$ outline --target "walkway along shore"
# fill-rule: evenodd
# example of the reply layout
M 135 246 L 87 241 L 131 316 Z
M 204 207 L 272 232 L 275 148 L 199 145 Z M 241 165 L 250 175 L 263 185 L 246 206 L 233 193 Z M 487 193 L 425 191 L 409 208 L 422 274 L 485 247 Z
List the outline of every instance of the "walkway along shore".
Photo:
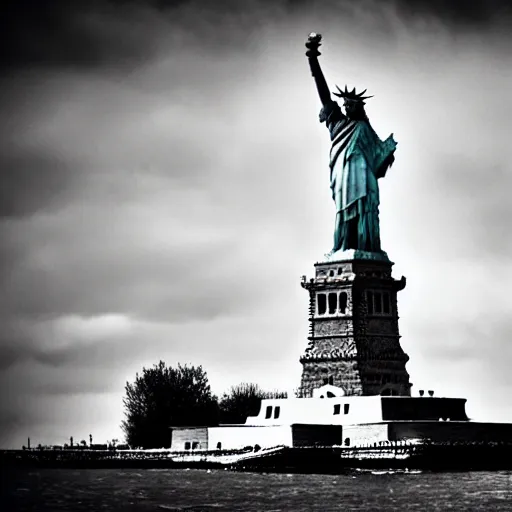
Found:
M 169 450 L 90 450 L 86 449 L 48 450 L 5 450 L 0 452 L 0 466 L 5 467 L 54 468 L 213 468 L 237 470 L 274 472 L 335 473 L 350 469 L 416 469 L 438 471 L 461 470 L 503 470 L 512 469 L 512 443 L 427 443 L 420 444 L 393 444 L 352 447 L 278 447 L 256 450 L 252 447 L 242 450 L 231 450 L 173 452 Z

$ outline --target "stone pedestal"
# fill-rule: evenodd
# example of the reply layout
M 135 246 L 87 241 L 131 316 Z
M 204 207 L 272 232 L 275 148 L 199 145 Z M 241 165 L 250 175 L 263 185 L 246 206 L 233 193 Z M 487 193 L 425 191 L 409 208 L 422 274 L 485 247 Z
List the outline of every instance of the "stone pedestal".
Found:
M 315 277 L 309 280 L 303 278 L 302 286 L 310 293 L 309 319 L 310 323 L 309 343 L 300 361 L 303 366 L 300 395 L 304 397 L 311 397 L 314 389 L 328 383 L 343 388 L 346 395 L 391 395 L 410 396 L 409 376 L 405 367 L 408 357 L 401 348 L 398 324 L 397 293 L 405 287 L 405 278 L 396 281 L 391 274 L 392 263 L 386 257 L 370 258 L 351 253 L 351 259 L 331 260 L 315 264 Z

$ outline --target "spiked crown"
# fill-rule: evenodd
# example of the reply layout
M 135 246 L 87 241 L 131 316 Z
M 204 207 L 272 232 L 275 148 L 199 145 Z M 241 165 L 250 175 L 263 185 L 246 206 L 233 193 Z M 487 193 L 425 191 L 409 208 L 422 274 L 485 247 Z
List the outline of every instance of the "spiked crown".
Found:
M 360 93 L 357 93 L 355 87 L 351 90 L 353 91 L 348 91 L 347 86 L 345 86 L 345 90 L 344 91 L 337 86 L 336 86 L 339 92 L 340 93 L 333 92 L 333 94 L 339 97 L 355 101 L 360 101 L 364 103 L 364 100 L 372 97 L 374 96 L 363 96 L 367 89 L 366 89 Z

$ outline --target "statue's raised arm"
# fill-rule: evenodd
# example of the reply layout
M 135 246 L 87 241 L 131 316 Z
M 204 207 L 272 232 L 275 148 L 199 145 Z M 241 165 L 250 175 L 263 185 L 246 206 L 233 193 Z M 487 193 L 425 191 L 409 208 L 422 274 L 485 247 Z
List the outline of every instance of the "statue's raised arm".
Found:
M 307 49 L 306 55 L 308 58 L 310 68 L 316 84 L 322 105 L 326 105 L 331 99 L 331 97 L 329 89 L 318 60 L 318 56 L 321 55 L 318 49 L 321 44 L 322 35 L 311 32 L 305 45 Z

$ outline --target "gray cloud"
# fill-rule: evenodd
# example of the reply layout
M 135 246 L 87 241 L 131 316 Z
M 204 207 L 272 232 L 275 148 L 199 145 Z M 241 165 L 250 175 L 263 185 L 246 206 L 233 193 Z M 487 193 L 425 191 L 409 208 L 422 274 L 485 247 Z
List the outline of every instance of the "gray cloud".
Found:
M 332 233 L 332 206 L 327 183 L 328 134 L 317 122 L 318 102 L 303 53 L 303 38 L 311 29 L 325 33 L 322 61 L 330 86 L 347 83 L 368 88 L 375 97 L 368 104 L 369 117 L 382 139 L 393 131 L 399 143 L 397 161 L 382 184 L 382 232 L 385 247 L 409 283 L 400 300 L 403 341 L 413 382 L 424 388 L 434 378 L 446 393 L 468 393 L 486 413 L 470 374 L 478 368 L 482 381 L 503 391 L 512 385 L 503 355 L 510 327 L 506 321 L 509 269 L 509 163 L 506 159 L 512 114 L 505 99 L 511 85 L 510 38 L 501 33 L 507 16 L 495 19 L 498 3 L 456 18 L 447 4 L 395 3 L 393 8 L 381 4 L 334 2 L 319 11 L 305 5 L 252 3 L 244 11 L 214 12 L 193 3 L 139 7 L 129 1 L 121 11 L 113 1 L 100 10 L 97 3 L 83 4 L 71 13 L 59 8 L 42 20 L 57 16 L 61 23 L 51 36 L 41 27 L 46 38 L 37 53 L 31 37 L 13 49 L 11 75 L 0 84 L 7 94 L 0 104 L 3 139 L 0 143 L 1 193 L 0 352 L 2 389 L 16 390 L 2 397 L 2 444 L 19 444 L 19 425 L 50 442 L 80 419 L 89 424 L 84 412 L 94 404 L 98 430 L 106 435 L 120 423 L 123 384 L 144 366 L 158 361 L 203 363 L 217 392 L 248 378 L 268 387 L 296 387 L 300 372 L 298 357 L 307 343 L 307 300 L 297 281 L 329 249 Z M 23 411 L 33 403 L 39 404 L 30 416 Z M 490 355 L 482 362 L 482 343 Z
M 36 151 L 24 148 L 8 154 L 0 155 L 0 167 L 2 171 L 2 187 L 0 191 L 0 217 L 14 217 L 28 215 L 47 210 L 54 210 L 65 200 L 64 193 L 69 182 L 69 174 L 70 162 L 65 163 L 60 160 L 58 155 L 46 154 L 44 150 Z
M 302 1 L 253 0 L 242 3 L 232 0 L 218 1 L 214 5 L 203 0 L 148 0 L 144 2 L 129 0 L 102 0 L 74 1 L 72 9 L 66 1 L 52 0 L 42 3 L 25 0 L 9 1 L 0 27 L 4 40 L 1 56 L 3 64 L 15 68 L 30 66 L 75 67 L 93 68 L 105 66 L 125 69 L 159 55 L 162 32 L 172 32 L 171 38 L 175 44 L 200 42 L 210 49 L 215 48 L 231 51 L 233 42 L 240 44 L 249 39 L 251 33 L 261 30 L 270 21 L 293 17 L 298 13 L 305 13 L 310 17 L 318 16 L 319 5 L 329 17 L 350 18 L 356 13 L 367 22 L 377 20 L 382 23 L 382 4 L 373 0 L 353 2 L 336 0 L 319 4 Z M 456 0 L 396 0 L 387 3 L 384 12 L 393 12 L 407 23 L 426 25 L 439 22 L 458 30 L 476 30 L 509 23 L 512 17 L 510 3 L 505 0 L 476 0 L 462 7 Z

